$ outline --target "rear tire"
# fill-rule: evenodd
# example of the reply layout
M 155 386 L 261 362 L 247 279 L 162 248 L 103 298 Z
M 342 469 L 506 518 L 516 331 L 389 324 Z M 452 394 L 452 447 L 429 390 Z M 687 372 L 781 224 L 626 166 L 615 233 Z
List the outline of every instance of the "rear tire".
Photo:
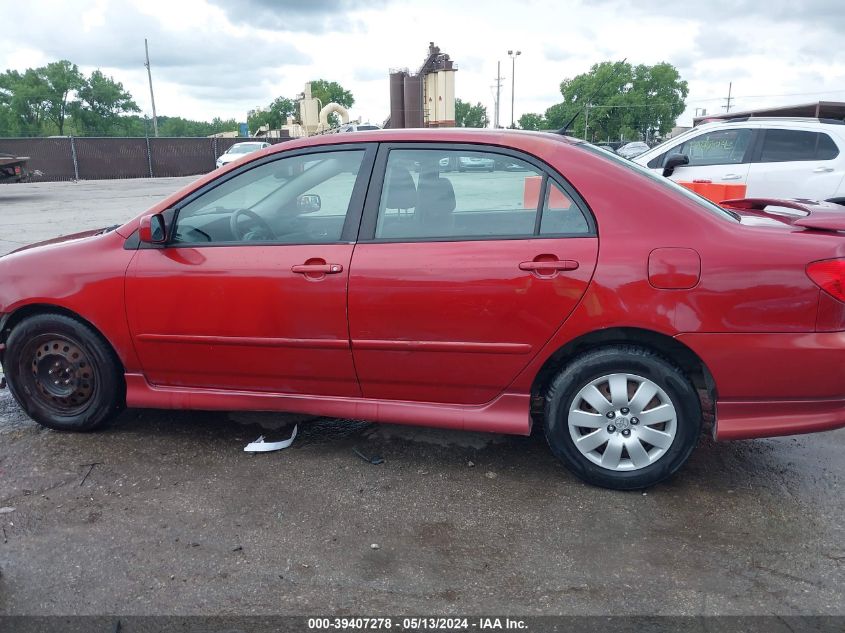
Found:
M 98 333 L 84 323 L 68 316 L 56 314 L 43 314 L 26 318 L 14 327 L 8 339 L 4 365 L 9 387 L 14 398 L 31 418 L 44 426 L 61 431 L 91 431 L 102 427 L 118 415 L 125 405 L 125 387 L 122 368 L 114 352 Z
M 680 368 L 648 349 L 627 345 L 614 345 L 587 352 L 573 359 L 550 384 L 545 395 L 544 425 L 546 437 L 552 451 L 576 476 L 593 485 L 620 490 L 642 489 L 657 484 L 674 474 L 687 460 L 698 441 L 701 431 L 701 407 L 697 393 Z

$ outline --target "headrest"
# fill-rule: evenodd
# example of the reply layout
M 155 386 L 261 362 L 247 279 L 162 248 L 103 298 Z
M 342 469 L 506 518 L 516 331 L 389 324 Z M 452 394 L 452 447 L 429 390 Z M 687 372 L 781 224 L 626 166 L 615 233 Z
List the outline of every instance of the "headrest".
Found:
M 421 179 L 418 194 L 417 211 L 427 215 L 433 215 L 450 214 L 455 210 L 456 204 L 454 189 L 450 180 L 446 178 L 434 177 Z
M 385 208 L 392 209 L 413 209 L 417 204 L 417 192 L 415 183 L 410 173 L 406 168 L 399 165 L 393 165 L 389 170 L 386 177 L 386 189 Z

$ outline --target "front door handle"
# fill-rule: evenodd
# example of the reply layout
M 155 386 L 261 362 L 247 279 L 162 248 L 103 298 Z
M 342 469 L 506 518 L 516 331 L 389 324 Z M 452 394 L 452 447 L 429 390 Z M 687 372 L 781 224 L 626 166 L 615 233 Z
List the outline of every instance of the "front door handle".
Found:
M 722 177 L 722 180 L 738 180 L 742 179 L 742 175 L 740 174 L 727 174 Z
M 819 167 L 815 169 L 812 171 L 815 173 L 829 173 L 834 171 L 834 168 L 830 167 Z
M 343 266 L 339 264 L 321 263 L 323 264 L 309 264 L 293 265 L 290 270 L 295 273 L 306 274 L 337 274 L 343 272 Z
M 579 262 L 572 260 L 554 260 L 550 261 L 527 261 L 519 263 L 519 269 L 525 271 L 567 271 L 576 270 L 579 266 Z

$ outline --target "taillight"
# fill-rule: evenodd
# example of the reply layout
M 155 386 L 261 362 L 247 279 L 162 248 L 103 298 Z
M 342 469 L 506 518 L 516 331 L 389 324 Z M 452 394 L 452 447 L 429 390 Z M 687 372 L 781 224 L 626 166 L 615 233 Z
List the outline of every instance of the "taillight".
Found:
M 813 262 L 807 265 L 806 270 L 808 277 L 823 290 L 839 301 L 845 302 L 845 259 L 830 259 Z

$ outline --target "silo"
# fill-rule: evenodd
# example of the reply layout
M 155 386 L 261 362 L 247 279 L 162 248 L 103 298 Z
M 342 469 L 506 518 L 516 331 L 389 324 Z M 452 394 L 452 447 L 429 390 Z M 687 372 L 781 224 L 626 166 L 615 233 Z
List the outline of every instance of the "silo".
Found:
M 390 128 L 405 128 L 404 86 L 405 78 L 407 74 L 405 71 L 392 71 L 389 76 L 390 104 Z
M 422 78 L 419 74 L 414 76 L 409 75 L 404 78 L 404 102 L 405 110 L 404 125 L 408 128 L 419 128 L 423 127 Z

